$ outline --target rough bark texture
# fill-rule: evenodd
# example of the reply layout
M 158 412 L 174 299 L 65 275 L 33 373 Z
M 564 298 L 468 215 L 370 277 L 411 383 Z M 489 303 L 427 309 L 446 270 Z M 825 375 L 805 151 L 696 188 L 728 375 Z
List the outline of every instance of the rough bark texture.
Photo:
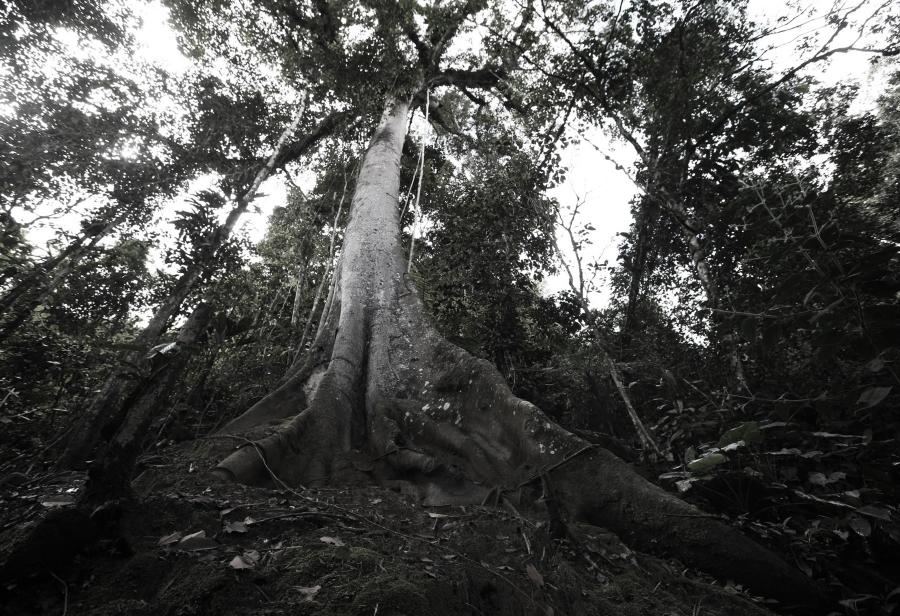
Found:
M 246 483 L 284 482 L 296 486 L 329 482 L 402 484 L 419 493 L 425 504 L 480 503 L 493 494 L 522 502 L 535 499 L 537 490 L 558 505 L 564 518 L 605 526 L 642 547 L 671 553 L 722 578 L 739 581 L 758 593 L 788 602 L 816 603 L 819 591 L 803 574 L 741 534 L 644 480 L 616 456 L 562 429 L 529 402 L 515 398 L 495 367 L 444 340 L 427 320 L 419 296 L 404 273 L 397 202 L 400 158 L 408 112 L 408 103 L 402 99 L 389 104 L 365 156 L 356 189 L 333 293 L 306 362 L 298 366 L 279 388 L 220 431 L 256 439 L 255 443 L 239 448 L 215 469 L 220 476 Z
M 116 431 L 103 439 L 97 462 L 91 467 L 85 491 L 87 502 L 101 503 L 108 499 L 128 495 L 134 467 L 150 425 L 179 381 L 203 338 L 214 314 L 212 305 L 202 301 L 193 311 L 181 329 L 173 345 L 163 353 L 158 353 L 151 358 L 151 370 L 148 376 L 122 405 Z

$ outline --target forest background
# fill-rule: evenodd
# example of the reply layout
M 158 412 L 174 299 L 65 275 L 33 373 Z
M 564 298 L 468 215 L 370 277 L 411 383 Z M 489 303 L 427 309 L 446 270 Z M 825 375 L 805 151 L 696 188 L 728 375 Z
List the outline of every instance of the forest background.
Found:
M 409 271 L 435 326 L 448 341 L 495 366 L 516 396 L 529 400 L 566 429 L 644 466 L 650 479 L 720 515 L 758 540 L 791 554 L 800 569 L 837 589 L 846 610 L 886 612 L 897 602 L 898 402 L 900 338 L 900 119 L 899 10 L 892 2 L 787 2 L 774 13 L 767 2 L 641 2 L 462 4 L 444 55 L 460 67 L 435 76 L 414 113 L 402 152 L 400 218 Z M 282 384 L 323 328 L 361 160 L 385 95 L 378 81 L 391 68 L 371 63 L 384 49 L 386 11 L 403 40 L 399 51 L 423 55 L 415 35 L 439 10 L 415 3 L 310 3 L 311 21 L 280 3 L 120 2 L 15 3 L 1 10 L 0 175 L 0 412 L 3 473 L 32 475 L 63 457 L 74 467 L 110 435 L 85 419 L 141 407 L 140 452 L 210 435 Z M 303 27 L 313 42 L 333 29 L 343 36 L 340 71 L 298 41 L 278 42 L 283 29 Z M 627 215 L 615 223 L 615 203 L 627 204 Z M 179 53 L 158 52 L 177 40 Z

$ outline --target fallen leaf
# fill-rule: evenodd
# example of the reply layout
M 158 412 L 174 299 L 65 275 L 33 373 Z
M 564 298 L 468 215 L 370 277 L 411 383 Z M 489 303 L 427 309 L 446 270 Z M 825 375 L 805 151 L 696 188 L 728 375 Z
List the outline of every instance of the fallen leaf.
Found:
M 202 530 L 183 537 L 178 544 L 179 549 L 190 551 L 209 549 L 216 547 L 218 544 L 212 539 L 207 537 L 205 530 Z
M 229 562 L 229 566 L 234 569 L 238 570 L 251 569 L 255 567 L 259 559 L 254 559 L 249 557 L 249 553 L 244 553 L 244 554 L 236 556 Z
M 247 528 L 245 523 L 236 521 L 237 522 L 227 522 L 224 528 L 224 532 L 228 534 L 241 533 L 247 533 Z
M 544 578 L 532 564 L 527 564 L 526 569 L 527 575 L 536 586 L 541 587 L 544 585 Z
M 181 540 L 182 536 L 181 532 L 176 531 L 159 539 L 158 544 L 161 547 L 170 545 L 177 542 Z
M 336 547 L 342 547 L 346 544 L 343 541 L 335 537 L 324 536 L 320 537 L 320 541 L 329 545 Z
M 431 518 L 438 519 L 451 517 L 449 516 L 450 515 L 433 512 L 428 512 L 428 516 Z
M 816 485 L 823 486 L 827 485 L 829 482 L 825 475 L 820 472 L 810 472 L 808 478 L 809 483 Z
M 690 489 L 695 480 L 693 479 L 686 479 L 675 482 L 676 486 L 680 493 L 684 493 Z
M 304 601 L 309 602 L 313 601 L 316 595 L 321 589 L 321 585 L 318 585 L 310 587 L 293 587 L 293 589 L 304 595 Z
M 857 401 L 857 405 L 860 405 L 860 410 L 867 409 L 875 406 L 885 399 L 889 395 L 892 390 L 892 386 L 885 387 L 871 387 L 867 389 L 862 393 Z
M 73 504 L 74 500 L 70 497 L 62 495 L 54 496 L 42 501 L 41 500 L 41 505 L 47 508 L 51 508 L 64 507 Z

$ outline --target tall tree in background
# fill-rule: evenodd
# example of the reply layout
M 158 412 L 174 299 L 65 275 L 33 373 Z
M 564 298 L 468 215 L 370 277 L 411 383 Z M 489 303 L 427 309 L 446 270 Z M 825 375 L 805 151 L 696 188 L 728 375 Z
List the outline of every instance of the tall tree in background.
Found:
M 485 8 L 475 1 L 422 7 L 372 2 L 361 5 L 275 5 L 289 71 L 318 70 L 317 89 L 329 85 L 330 94 L 356 103 L 363 117 L 378 118 L 357 178 L 339 264 L 320 330 L 305 361 L 298 364 L 281 386 L 222 429 L 221 434 L 249 434 L 257 440 L 222 460 L 216 471 L 224 477 L 248 483 L 282 481 L 295 485 L 369 480 L 408 480 L 429 503 L 480 502 L 491 489 L 531 485 L 542 480 L 552 489 L 565 516 L 590 520 L 630 535 L 640 546 L 655 543 L 721 575 L 743 580 L 759 592 L 784 599 L 813 598 L 817 592 L 798 571 L 723 524 L 698 515 L 694 508 L 648 483 L 615 456 L 576 437 L 548 419 L 537 407 L 514 396 L 493 365 L 475 358 L 441 337 L 429 322 L 413 281 L 408 276 L 399 223 L 400 160 L 411 109 L 438 100 L 446 87 L 456 87 L 478 99 L 478 91 L 498 92 L 505 106 L 520 110 L 507 68 L 490 57 L 469 57 L 469 68 L 454 67 L 463 58 L 445 57 L 464 23 Z M 513 28 L 525 28 L 526 14 L 517 25 L 494 10 L 489 17 Z M 193 26 L 203 21 L 195 4 L 185 10 Z M 424 32 L 417 24 L 417 17 L 425 20 Z M 351 38 L 349 23 L 358 30 Z
M 90 461 L 89 506 L 124 494 L 153 421 L 168 422 L 184 399 L 204 407 L 193 434 L 249 408 L 211 439 L 223 445 L 216 475 L 247 483 L 303 485 L 402 482 L 430 504 L 479 503 L 506 495 L 544 504 L 554 522 L 584 521 L 608 527 L 641 548 L 660 550 L 782 601 L 817 601 L 818 590 L 806 577 L 738 532 L 649 483 L 607 450 L 554 422 L 580 404 L 588 385 L 557 406 L 569 384 L 534 376 L 546 365 L 593 377 L 602 363 L 628 405 L 649 411 L 650 396 L 622 377 L 622 359 L 652 364 L 656 390 L 680 388 L 672 372 L 682 370 L 722 392 L 723 403 L 709 398 L 710 420 L 678 399 L 664 417 L 721 427 L 742 411 L 769 417 L 765 404 L 796 388 L 813 411 L 855 426 L 890 395 L 896 351 L 896 275 L 884 271 L 897 260 L 890 208 L 896 189 L 896 123 L 887 102 L 881 114 L 840 122 L 840 101 L 821 124 L 802 109 L 809 81 L 795 78 L 800 65 L 778 78 L 757 65 L 753 38 L 764 34 L 748 20 L 743 2 L 525 2 L 498 7 L 476 0 L 450 2 L 170 0 L 183 48 L 197 65 L 179 84 L 182 118 L 147 117 L 149 87 L 81 63 L 50 92 L 46 110 L 32 104 L 19 118 L 24 139 L 0 152 L 28 172 L 12 173 L 3 200 L 4 305 L 15 310 L 0 325 L 19 349 L 42 333 L 47 314 L 73 332 L 108 318 L 107 372 L 91 371 L 92 399 L 74 423 L 60 464 L 80 468 Z M 553 299 L 539 297 L 541 275 L 552 267 L 554 202 L 545 195 L 562 177 L 558 152 L 574 122 L 608 128 L 636 152 L 634 228 L 623 247 L 624 267 L 615 280 L 622 312 L 591 310 L 584 283 Z M 242 268 L 233 232 L 264 180 L 280 170 L 301 170 L 319 177 L 308 196 L 296 186 L 285 209 L 277 211 L 266 239 Z M 36 258 L 19 213 L 38 214 L 39 200 L 71 196 L 67 181 L 104 200 L 45 260 Z M 202 174 L 212 178 L 213 189 L 195 192 L 173 223 L 179 235 L 165 257 L 172 270 L 152 281 L 147 271 L 148 240 L 136 238 L 168 196 Z M 70 5 L 77 29 L 128 50 L 128 40 L 104 35 L 105 13 L 86 0 Z M 42 150 L 48 119 L 67 127 L 57 156 Z M 836 181 L 803 166 L 813 153 L 826 153 L 839 171 Z M 148 321 L 138 328 L 126 301 L 139 296 Z M 594 378 L 590 388 L 601 407 L 616 401 Z M 25 353 L 3 350 L 2 379 Z M 78 282 L 91 271 L 103 274 L 104 284 L 81 290 Z M 747 387 L 748 375 L 774 392 L 759 400 Z M 15 13 L 40 25 L 50 17 L 35 8 Z M 725 461 L 721 443 L 696 467 Z M 97 105 L 96 90 L 114 98 L 113 110 Z M 108 348 L 125 344 L 116 364 Z M 671 434 L 667 446 L 696 433 Z M 856 9 L 844 7 L 837 29 Z M 696 452 L 684 454 L 688 476 Z
M 736 264 L 717 258 L 727 253 L 729 225 L 736 223 L 734 202 L 738 197 L 742 170 L 814 153 L 811 119 L 799 110 L 806 85 L 797 75 L 802 68 L 855 48 L 832 44 L 836 35 L 851 27 L 865 35 L 874 19 L 887 20 L 885 6 L 837 5 L 832 9 L 833 35 L 781 75 L 772 75 L 759 56 L 758 41 L 773 33 L 762 30 L 747 17 L 747 2 L 693 2 L 663 3 L 646 1 L 630 3 L 597 3 L 577 13 L 558 5 L 540 4 L 540 24 L 564 46 L 566 52 L 525 59 L 552 80 L 571 88 L 579 115 L 598 123 L 607 123 L 610 131 L 631 145 L 638 161 L 634 181 L 642 194 L 634 203 L 634 224 L 622 248 L 624 268 L 618 286 L 623 289 L 625 333 L 637 332 L 643 287 L 664 284 L 693 309 L 695 294 L 703 298 L 710 326 L 695 328 L 695 335 L 707 335 L 732 365 L 727 375 L 732 391 L 748 390 L 735 322 L 727 316 L 735 310 L 731 289 Z M 687 286 L 677 271 L 690 270 L 697 284 Z M 879 55 L 892 55 L 895 46 L 867 50 Z

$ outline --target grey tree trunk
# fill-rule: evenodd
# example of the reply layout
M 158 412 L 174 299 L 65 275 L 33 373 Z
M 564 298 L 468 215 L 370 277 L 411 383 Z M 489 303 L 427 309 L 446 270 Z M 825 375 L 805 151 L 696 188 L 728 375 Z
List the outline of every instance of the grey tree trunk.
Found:
M 389 101 L 362 163 L 333 292 L 321 329 L 306 358 L 281 386 L 219 432 L 257 440 L 229 454 L 213 471 L 221 477 L 246 483 L 285 483 L 296 486 L 327 483 L 401 482 L 419 493 L 425 504 L 480 503 L 491 493 L 527 500 L 549 486 L 567 518 L 584 520 L 613 530 L 639 547 L 676 554 L 689 564 L 747 585 L 757 593 L 787 601 L 817 602 L 820 591 L 801 572 L 731 528 L 644 480 L 619 458 L 561 428 L 530 403 L 515 397 L 494 367 L 444 340 L 426 319 L 423 304 L 406 273 L 400 238 L 398 196 L 401 152 L 410 104 L 405 98 Z

